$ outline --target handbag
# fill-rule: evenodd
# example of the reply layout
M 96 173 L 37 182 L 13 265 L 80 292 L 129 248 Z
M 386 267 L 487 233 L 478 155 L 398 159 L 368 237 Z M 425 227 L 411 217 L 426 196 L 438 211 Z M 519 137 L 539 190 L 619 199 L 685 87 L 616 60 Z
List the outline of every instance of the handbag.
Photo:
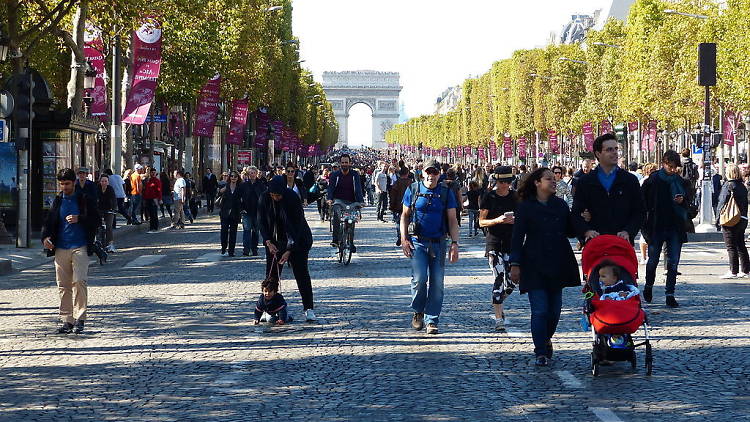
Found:
M 719 217 L 719 225 L 727 227 L 733 227 L 739 222 L 741 218 L 741 214 L 736 202 L 734 195 L 734 192 L 730 191 L 730 197 L 724 205 L 721 210 Z

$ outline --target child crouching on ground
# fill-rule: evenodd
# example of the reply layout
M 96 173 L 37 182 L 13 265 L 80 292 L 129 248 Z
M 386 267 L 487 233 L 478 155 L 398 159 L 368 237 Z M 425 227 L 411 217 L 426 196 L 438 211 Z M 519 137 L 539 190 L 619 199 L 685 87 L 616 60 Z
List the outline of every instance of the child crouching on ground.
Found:
M 262 293 L 257 301 L 255 310 L 254 323 L 256 325 L 261 321 L 282 325 L 293 320 L 287 313 L 287 304 L 283 296 L 278 292 L 279 288 L 279 281 L 270 278 L 263 281 L 261 285 L 262 289 Z

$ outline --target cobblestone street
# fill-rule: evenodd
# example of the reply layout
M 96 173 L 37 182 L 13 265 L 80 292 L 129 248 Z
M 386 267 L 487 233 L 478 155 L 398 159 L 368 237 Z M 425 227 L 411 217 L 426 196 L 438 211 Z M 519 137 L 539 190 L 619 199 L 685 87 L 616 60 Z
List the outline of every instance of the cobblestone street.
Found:
M 686 244 L 676 293 L 682 307 L 672 311 L 663 305 L 663 278 L 657 280 L 653 304 L 646 304 L 654 335 L 655 366 L 653 376 L 646 376 L 641 348 L 636 372 L 626 362 L 603 368 L 599 377 L 593 378 L 589 369 L 590 334 L 580 330 L 581 293 L 579 289 L 566 289 L 552 366 L 534 368 L 527 297 L 513 294 L 507 302 L 508 334 L 494 333 L 490 301 L 491 275 L 483 257 L 483 238 L 467 239 L 463 228 L 460 262 L 448 266 L 440 335 L 430 336 L 410 329 L 409 262 L 395 246 L 394 226 L 374 221 L 373 208 L 367 208 L 356 233 L 358 252 L 346 268 L 334 260 L 327 223 L 321 223 L 310 206 L 308 216 L 315 240 L 310 262 L 318 323 L 304 323 L 301 301 L 289 268 L 284 269 L 281 286 L 296 322 L 284 327 L 252 326 L 253 312 L 265 268 L 261 257 L 220 258 L 218 217 L 200 218 L 184 232 L 162 231 L 158 234 L 139 234 L 117 243 L 121 248 L 105 266 L 91 265 L 89 285 L 90 312 L 84 335 L 55 335 L 58 299 L 52 262 L 0 278 L 0 314 L 5 322 L 0 329 L 0 419 L 8 421 L 113 420 L 163 421 L 328 420 L 572 420 L 579 421 L 750 420 L 750 368 L 745 365 L 750 352 L 750 280 L 718 280 L 727 268 L 723 243 Z

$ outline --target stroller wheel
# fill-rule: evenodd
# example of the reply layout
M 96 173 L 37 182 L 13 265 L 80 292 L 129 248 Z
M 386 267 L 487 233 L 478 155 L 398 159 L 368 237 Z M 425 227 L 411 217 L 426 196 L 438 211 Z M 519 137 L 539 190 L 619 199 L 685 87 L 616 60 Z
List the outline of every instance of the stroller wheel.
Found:
M 599 365 L 598 360 L 596 356 L 596 353 L 592 351 L 591 354 L 591 363 L 590 367 L 592 371 L 592 375 L 596 377 L 599 373 Z

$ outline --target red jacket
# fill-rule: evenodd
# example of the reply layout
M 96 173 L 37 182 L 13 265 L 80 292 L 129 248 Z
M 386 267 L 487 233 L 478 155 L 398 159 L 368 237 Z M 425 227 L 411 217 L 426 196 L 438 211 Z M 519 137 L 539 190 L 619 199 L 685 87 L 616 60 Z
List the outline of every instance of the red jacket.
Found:
M 153 199 L 162 200 L 162 187 L 160 179 L 157 177 L 150 177 L 144 181 L 144 189 L 142 194 L 144 199 Z

